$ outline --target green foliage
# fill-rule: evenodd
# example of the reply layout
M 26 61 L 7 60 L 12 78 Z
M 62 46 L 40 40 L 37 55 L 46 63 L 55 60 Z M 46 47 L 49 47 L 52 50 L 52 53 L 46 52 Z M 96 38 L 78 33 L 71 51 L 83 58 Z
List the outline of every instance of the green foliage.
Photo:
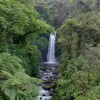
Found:
M 47 42 L 49 35 L 48 33 L 55 30 L 49 25 L 45 22 L 49 23 L 56 28 L 60 27 L 58 30 L 59 34 L 59 38 L 57 41 L 57 47 L 56 51 L 61 57 L 60 78 L 57 82 L 57 86 L 55 90 L 54 99 L 57 100 L 99 100 L 100 98 L 99 93 L 100 95 L 100 45 L 99 47 L 100 41 L 100 4 L 99 0 L 0 0 L 0 100 L 17 100 L 15 99 L 24 100 L 31 100 L 36 99 L 37 93 L 38 95 L 38 90 L 36 86 L 40 81 L 36 78 L 33 78 L 29 76 L 39 77 L 39 66 L 41 59 L 41 55 L 44 55 L 46 51 L 48 43 Z M 62 22 L 64 24 L 61 26 Z
M 94 11 L 95 12 L 99 12 L 100 10 L 100 1 L 98 0 L 34 0 L 35 4 L 35 6 L 40 15 L 40 17 L 47 21 L 49 23 L 56 28 L 60 27 L 63 23 L 65 20 L 66 19 L 72 18 L 81 14 L 81 13 L 85 13 Z
M 1 5 L 0 8 L 1 17 L 0 18 L 2 20 L 1 25 L 2 25 L 1 29 L 3 29 L 0 31 L 4 31 L 3 27 L 6 27 L 6 31 L 5 29 L 6 33 L 7 31 L 6 35 L 10 34 L 10 36 L 15 36 L 13 37 L 20 35 L 26 35 L 24 34 L 31 32 L 29 31 L 33 32 L 37 32 L 40 33 L 41 31 L 41 33 L 45 32 L 50 29 L 51 32 L 52 28 L 44 22 L 38 19 L 37 19 L 36 15 L 37 16 L 36 12 L 33 8 L 32 10 L 27 7 L 24 5 L 18 2 L 12 0 L 8 1 L 6 0 L 1 3 L 0 4 Z
M 16 97 L 20 99 L 22 98 L 23 99 L 28 99 L 32 100 L 32 98 L 37 96 L 38 94 L 38 89 L 36 85 L 40 83 L 41 81 L 39 79 L 33 78 L 29 76 L 26 74 L 25 73 L 25 72 L 21 64 L 22 61 L 17 57 L 15 56 L 10 55 L 12 54 L 7 53 L 4 53 L 0 54 L 0 90 L 1 88 L 0 92 L 1 94 L 4 93 L 3 97 L 5 94 L 8 98 L 9 97 L 10 100 L 15 100 Z
M 41 52 L 47 47 L 43 47 L 41 50 L 39 47 L 42 47 L 44 43 L 45 42 L 47 42 L 47 37 L 49 32 L 54 31 L 54 28 L 47 24 L 42 20 L 39 19 L 38 14 L 38 13 L 35 8 L 34 5 L 33 1 L 29 0 L 0 0 L 0 100 L 17 100 L 15 99 L 24 100 L 31 100 L 36 99 L 37 94 L 38 96 L 38 91 L 37 84 L 41 82 L 39 79 L 30 77 L 31 76 L 35 77 L 39 77 L 39 67 L 41 56 Z M 42 43 L 38 44 L 36 44 L 36 41 L 38 42 L 45 41 Z M 41 38 L 41 40 L 41 41 L 38 41 L 36 40 L 39 40 Z M 42 35 L 42 38 L 40 36 Z M 43 35 L 45 34 L 46 36 Z
M 100 98 L 100 94 L 99 96 L 100 92 L 100 86 L 98 86 L 94 88 L 90 91 L 89 92 L 86 96 L 79 96 L 74 100 L 85 100 L 83 99 L 88 100 L 99 100 Z
M 60 78 L 57 83 L 57 87 L 56 87 L 54 96 L 56 100 L 99 100 L 99 95 L 98 97 L 99 92 L 100 76 L 100 57 L 99 59 L 100 53 L 100 49 L 98 45 L 100 42 L 100 30 L 99 26 L 100 21 L 99 19 L 100 13 L 94 12 L 89 12 L 87 13 L 82 13 L 78 16 L 77 16 L 73 19 L 67 19 L 64 23 L 58 30 L 60 34 L 59 36 L 61 45 L 62 45 L 61 52 L 62 50 L 61 58 L 60 75 L 61 73 Z M 95 94 L 94 92 L 95 90 Z
M 41 54 L 39 50 L 37 50 L 41 48 L 36 47 L 41 45 L 37 45 L 35 41 L 39 40 L 40 39 L 39 35 L 50 32 L 54 30 L 51 26 L 47 24 L 43 21 L 38 18 L 38 14 L 34 7 L 34 4 L 29 1 L 29 2 L 26 0 L 25 1 L 23 0 L 20 2 L 17 0 L 5 0 L 0 2 L 0 34 L 1 32 L 0 39 L 0 52 L 8 52 L 12 54 L 17 55 L 23 61 L 22 64 L 25 68 L 25 71 L 30 75 L 39 76 L 39 72 L 38 68 L 40 61 Z M 43 49 L 41 51 L 42 53 L 45 47 L 43 47 Z M 45 39 L 47 38 L 43 36 Z M 31 3 L 32 5 L 29 4 Z M 43 45 L 42 43 L 41 46 Z M 32 6 L 32 10 L 31 8 Z
M 2 69 L 3 70 L 13 74 L 17 72 L 18 71 L 22 71 L 23 72 L 24 71 L 20 63 L 21 63 L 21 61 L 18 57 L 14 56 L 13 57 L 8 53 L 1 53 L 0 56 L 0 71 Z M 5 60 L 5 58 L 6 58 L 6 59 Z

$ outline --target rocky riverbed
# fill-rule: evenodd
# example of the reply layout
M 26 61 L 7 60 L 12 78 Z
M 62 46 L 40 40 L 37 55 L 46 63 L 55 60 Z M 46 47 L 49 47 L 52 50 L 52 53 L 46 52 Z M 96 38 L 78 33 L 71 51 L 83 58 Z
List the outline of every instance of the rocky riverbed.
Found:
M 46 66 L 41 66 L 40 69 L 41 80 L 44 82 L 39 86 L 40 92 L 39 93 L 38 100 L 53 100 L 53 95 L 52 97 L 54 89 L 56 85 L 56 81 L 58 78 L 58 66 L 56 65 L 44 65 Z

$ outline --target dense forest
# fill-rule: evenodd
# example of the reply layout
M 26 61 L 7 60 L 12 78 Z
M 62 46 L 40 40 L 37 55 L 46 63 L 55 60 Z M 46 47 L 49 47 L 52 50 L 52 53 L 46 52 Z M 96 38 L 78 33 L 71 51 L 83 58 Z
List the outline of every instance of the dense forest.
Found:
M 51 32 L 57 31 L 56 50 L 56 55 L 59 60 L 60 65 L 59 66 L 59 77 L 56 83 L 56 87 L 55 87 L 53 96 L 53 100 L 100 100 L 100 0 L 0 0 L 0 100 L 37 100 L 38 93 L 39 93 L 37 85 L 41 83 L 39 67 L 41 62 L 45 57 L 48 46 L 48 39 Z

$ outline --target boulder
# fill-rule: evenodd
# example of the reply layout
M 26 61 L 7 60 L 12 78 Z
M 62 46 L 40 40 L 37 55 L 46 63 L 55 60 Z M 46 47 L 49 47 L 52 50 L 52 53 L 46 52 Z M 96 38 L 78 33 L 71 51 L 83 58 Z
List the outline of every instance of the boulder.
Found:
M 50 90 L 52 86 L 51 84 L 43 84 L 42 88 L 45 90 Z

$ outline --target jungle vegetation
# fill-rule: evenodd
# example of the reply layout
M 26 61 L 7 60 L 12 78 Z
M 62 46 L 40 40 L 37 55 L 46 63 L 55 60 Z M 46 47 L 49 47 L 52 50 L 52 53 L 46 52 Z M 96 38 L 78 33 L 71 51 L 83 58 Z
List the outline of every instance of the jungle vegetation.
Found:
M 46 38 L 50 32 L 54 30 L 52 27 L 45 22 L 38 18 L 38 14 L 39 15 L 31 1 L 27 0 L 23 1 L 25 0 L 0 0 L 0 100 L 31 100 L 36 99 L 37 94 L 38 96 L 38 91 L 37 84 L 38 84 L 42 81 L 38 79 L 39 77 L 39 66 L 41 59 L 41 51 L 45 49 L 46 47 L 42 44 L 46 42 L 47 42 L 47 38 Z M 39 47 L 40 46 L 43 48 L 39 49 Z
M 0 0 L 0 100 L 36 100 L 36 96 L 38 95 L 38 90 L 37 86 L 41 81 L 39 78 L 39 66 L 42 58 L 44 58 L 47 49 L 48 41 L 49 34 L 55 30 L 57 30 L 58 35 L 57 36 L 56 54 L 60 60 L 59 74 L 59 78 L 56 84 L 57 85 L 54 91 L 54 100 L 100 100 L 100 0 Z

